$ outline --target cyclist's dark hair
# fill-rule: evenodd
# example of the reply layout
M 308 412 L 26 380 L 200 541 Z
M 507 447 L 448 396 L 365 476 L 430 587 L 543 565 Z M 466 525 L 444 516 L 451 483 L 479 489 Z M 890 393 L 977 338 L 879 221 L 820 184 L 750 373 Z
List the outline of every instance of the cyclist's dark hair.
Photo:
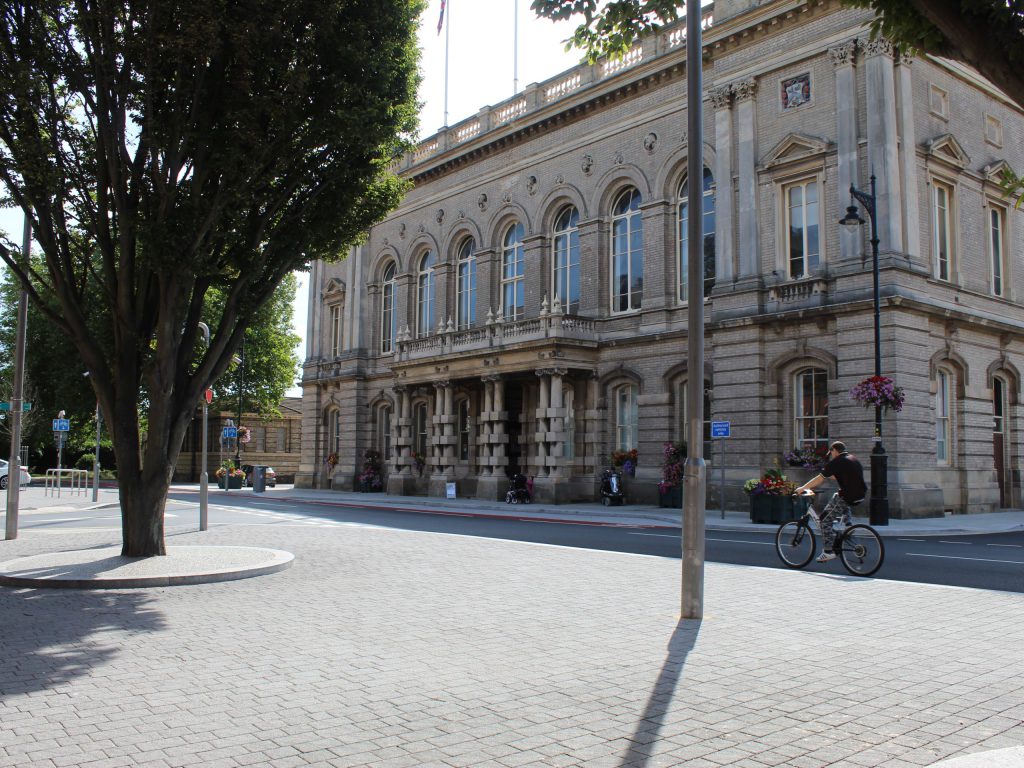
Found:
M 835 450 L 841 453 L 846 453 L 846 447 L 844 443 L 840 441 L 834 441 L 830 446 L 830 450 Z

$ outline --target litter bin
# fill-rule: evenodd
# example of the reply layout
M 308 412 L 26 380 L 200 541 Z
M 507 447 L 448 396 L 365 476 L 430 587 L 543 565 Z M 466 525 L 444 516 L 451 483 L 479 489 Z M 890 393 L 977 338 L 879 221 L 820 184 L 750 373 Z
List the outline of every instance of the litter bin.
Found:
M 261 493 L 265 492 L 266 484 L 266 466 L 254 465 L 252 470 L 253 478 L 253 493 Z

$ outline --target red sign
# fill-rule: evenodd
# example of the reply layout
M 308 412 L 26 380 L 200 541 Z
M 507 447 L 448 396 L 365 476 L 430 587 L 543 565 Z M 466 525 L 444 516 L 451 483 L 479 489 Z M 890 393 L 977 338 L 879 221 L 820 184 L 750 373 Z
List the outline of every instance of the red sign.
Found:
M 207 404 L 211 404 L 214 394 L 212 389 L 205 389 L 204 396 Z

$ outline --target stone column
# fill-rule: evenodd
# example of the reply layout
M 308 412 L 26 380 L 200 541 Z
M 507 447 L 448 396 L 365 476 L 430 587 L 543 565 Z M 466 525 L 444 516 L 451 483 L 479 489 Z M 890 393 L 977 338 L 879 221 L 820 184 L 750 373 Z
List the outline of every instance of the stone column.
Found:
M 739 278 L 753 278 L 760 274 L 758 211 L 757 206 L 756 153 L 756 109 L 755 96 L 758 82 L 752 78 L 732 85 L 737 111 L 738 208 L 739 230 Z
M 551 371 L 551 384 L 548 432 L 547 436 L 550 442 L 549 453 L 552 475 L 563 476 L 562 468 L 565 462 L 566 414 L 564 399 L 563 381 L 568 370 L 564 368 L 556 368 Z
M 899 120 L 901 131 L 900 154 L 902 173 L 902 195 L 904 223 L 904 242 L 906 253 L 913 257 L 921 256 L 919 190 L 916 181 L 917 176 L 916 163 L 916 137 L 911 67 L 912 57 L 908 55 L 901 55 L 898 60 L 897 77 L 899 89 Z
M 434 382 L 435 398 L 434 415 L 432 420 L 433 432 L 431 436 L 432 454 L 432 473 L 437 473 L 443 471 L 443 419 L 445 415 L 445 399 L 444 392 L 447 382 Z
M 494 473 L 493 460 L 494 451 L 491 438 L 493 433 L 494 387 L 495 381 L 490 377 L 483 377 L 482 381 L 484 386 L 484 400 L 482 412 L 480 417 L 481 435 L 479 443 L 482 451 L 479 460 L 482 475 L 488 476 Z
M 836 210 L 842 212 L 851 204 L 850 189 L 851 184 L 859 187 L 857 176 L 857 133 L 856 110 L 857 93 L 854 68 L 856 48 L 856 40 L 850 40 L 828 50 L 834 68 L 836 95 L 836 108 L 838 203 Z M 840 255 L 843 260 L 859 255 L 861 248 L 861 234 L 857 232 L 848 232 L 845 227 L 840 227 Z
M 443 451 L 445 469 L 451 469 L 455 463 L 455 446 L 457 439 L 455 432 L 457 419 L 454 409 L 453 398 L 453 387 L 449 384 L 443 388 L 444 410 L 443 436 L 445 440 Z
M 395 446 L 394 469 L 398 474 L 411 474 L 411 398 L 407 387 L 403 385 L 393 387 L 398 400 L 394 429 L 395 434 L 393 441 Z
M 547 455 L 548 409 L 550 405 L 550 372 L 545 369 L 539 369 L 534 372 L 539 378 L 538 404 L 535 413 L 537 426 L 533 438 L 537 448 L 537 476 L 542 477 L 548 475 Z
M 716 233 L 715 242 L 716 282 L 733 282 L 736 274 L 734 250 L 734 218 L 733 174 L 732 97 L 733 93 L 731 85 L 712 89 L 709 95 L 711 103 L 715 110 L 715 143 L 716 155 L 713 173 L 716 187 L 715 198 Z
M 899 154 L 897 135 L 894 60 L 893 44 L 884 39 L 874 39 L 866 44 L 865 66 L 867 98 L 867 117 L 869 172 L 875 174 L 877 181 L 876 218 L 881 252 L 903 251 Z

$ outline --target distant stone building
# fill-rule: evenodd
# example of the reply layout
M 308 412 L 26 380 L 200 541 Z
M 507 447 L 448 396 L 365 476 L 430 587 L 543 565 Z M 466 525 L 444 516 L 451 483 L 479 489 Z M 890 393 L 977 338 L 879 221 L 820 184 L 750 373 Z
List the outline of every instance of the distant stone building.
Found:
M 262 419 L 252 414 L 243 414 L 242 423 L 251 429 L 250 441 L 241 445 L 241 463 L 275 467 L 277 482 L 292 483 L 299 468 L 302 431 L 301 398 L 289 397 L 282 400 L 279 406 L 280 416 L 276 418 Z M 201 469 L 202 430 L 201 409 L 196 414 L 187 432 L 173 478 L 180 482 L 198 482 Z M 213 474 L 222 461 L 235 458 L 235 442 L 220 440 L 224 426 L 237 424 L 237 413 L 209 412 L 208 417 L 208 474 L 213 484 Z
M 368 448 L 385 454 L 390 492 L 437 495 L 454 481 L 460 495 L 495 498 L 504 494 L 510 472 L 528 474 L 541 500 L 594 499 L 599 472 L 614 450 L 638 449 L 638 468 L 627 489 L 632 500 L 655 500 L 664 442 L 684 439 L 685 388 L 698 385 L 705 391 L 705 418 L 732 422 L 723 458 L 709 440 L 709 503 L 717 504 L 718 473 L 724 464 L 727 505 L 745 505 L 741 485 L 793 449 L 842 439 L 866 462 L 872 447 L 873 413 L 850 399 L 849 389 L 873 372 L 873 290 L 868 226 L 849 234 L 837 225 L 851 203 L 850 185 L 866 191 L 876 176 L 880 272 L 882 369 L 906 390 L 906 406 L 883 417 L 892 515 L 909 517 L 1020 506 L 1024 413 L 1020 400 L 1024 345 L 1024 266 L 1020 217 L 996 183 L 1003 167 L 1024 168 L 1022 110 L 976 74 L 946 59 L 897 57 L 887 41 L 869 39 L 870 13 L 829 0 L 794 2 L 720 0 L 705 10 L 703 189 L 706 345 L 706 380 L 690 382 L 686 364 L 685 220 L 695 207 L 687 198 L 685 24 L 667 28 L 618 61 L 580 66 L 432 136 L 399 165 L 415 188 L 342 264 L 317 264 L 311 273 L 308 348 L 303 380 L 303 448 L 296 484 L 350 489 Z

